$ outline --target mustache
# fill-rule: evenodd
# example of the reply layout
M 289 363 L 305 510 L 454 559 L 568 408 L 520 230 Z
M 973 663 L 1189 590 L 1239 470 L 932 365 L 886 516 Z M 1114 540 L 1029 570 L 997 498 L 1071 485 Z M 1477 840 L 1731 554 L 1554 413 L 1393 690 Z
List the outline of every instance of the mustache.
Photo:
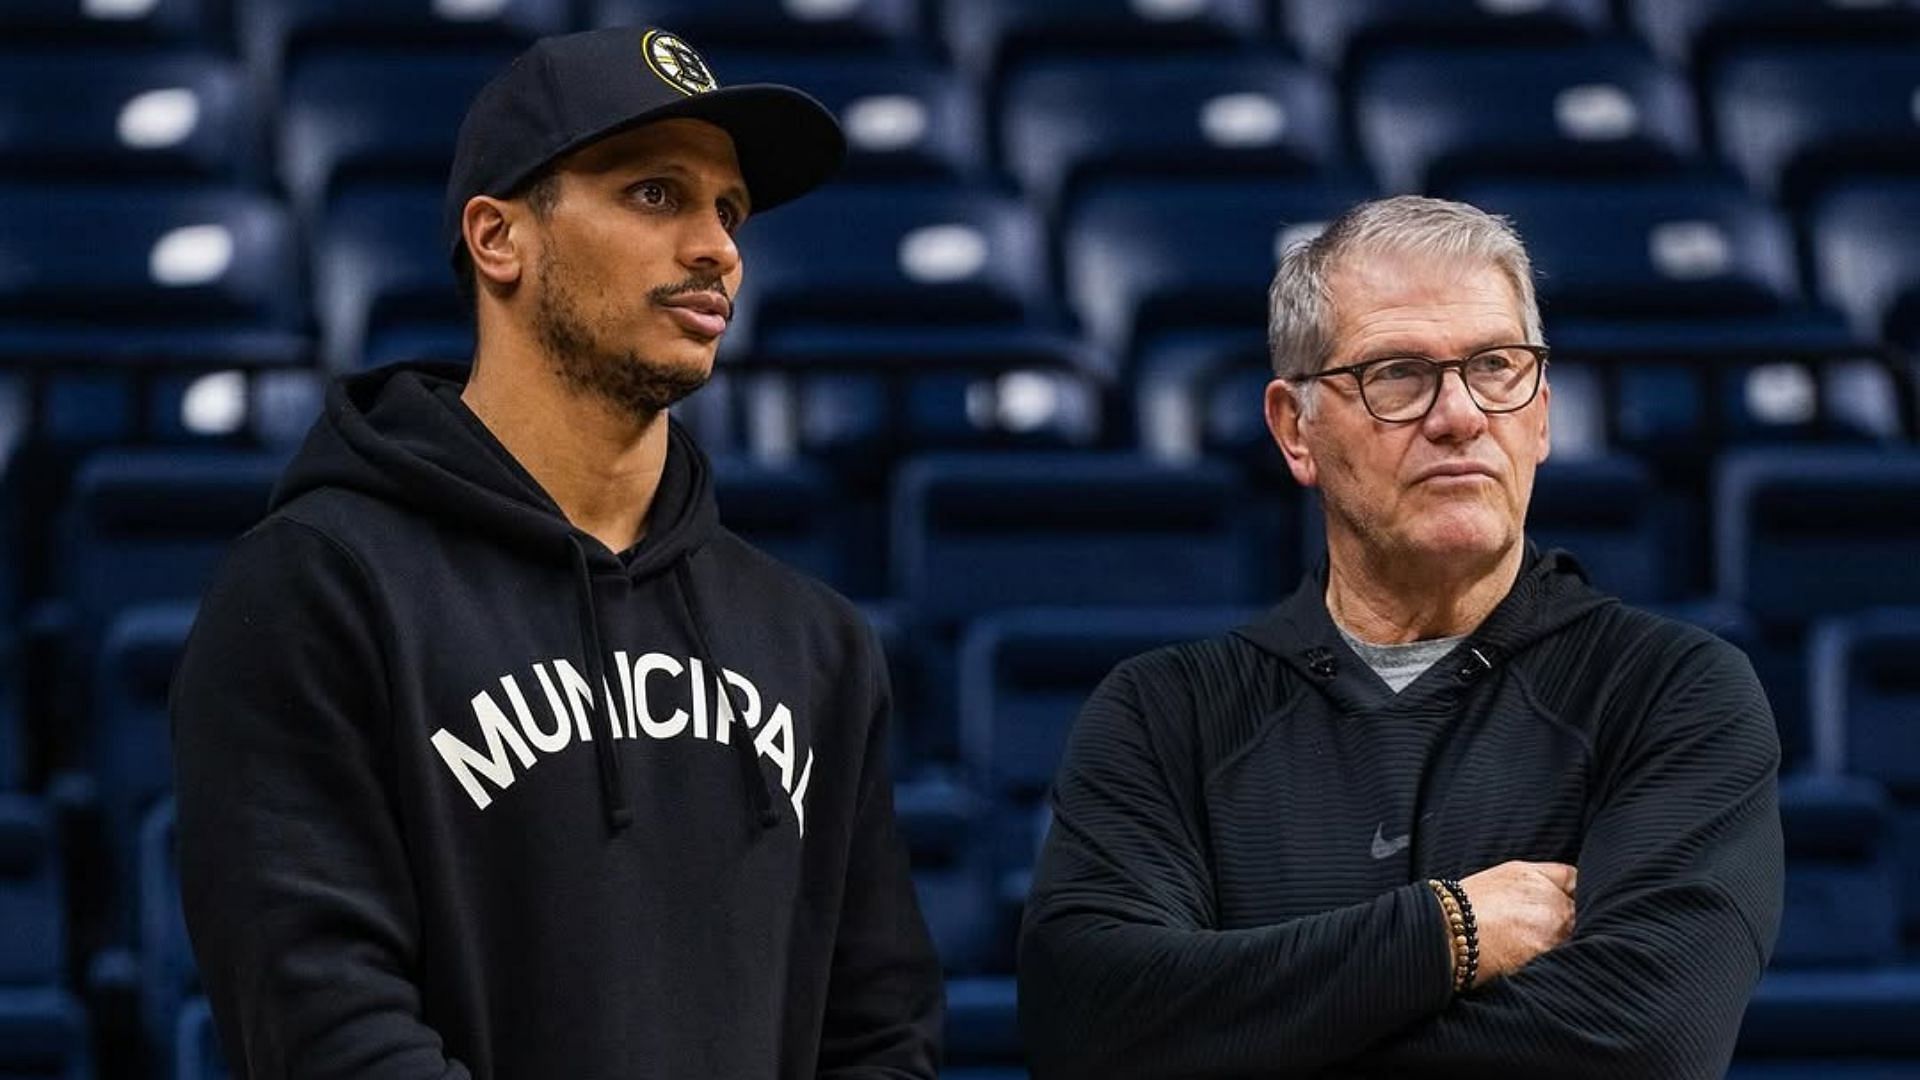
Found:
M 722 278 L 710 275 L 694 275 L 678 283 L 659 286 L 648 291 L 650 301 L 658 303 L 667 301 L 676 296 L 688 293 L 707 292 L 715 293 L 726 299 L 731 300 Z

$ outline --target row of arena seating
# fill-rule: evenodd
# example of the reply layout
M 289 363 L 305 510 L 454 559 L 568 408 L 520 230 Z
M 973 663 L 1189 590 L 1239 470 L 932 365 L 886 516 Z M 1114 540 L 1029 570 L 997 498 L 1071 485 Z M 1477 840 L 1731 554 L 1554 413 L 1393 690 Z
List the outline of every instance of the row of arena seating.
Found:
M 726 82 L 785 81 L 812 91 L 844 118 L 854 153 L 847 175 L 854 178 L 1012 179 L 1043 213 L 1054 214 L 1082 175 L 1120 163 L 1161 172 L 1366 173 L 1385 191 L 1448 190 L 1479 171 L 1525 167 L 1557 172 L 1725 169 L 1758 194 L 1803 207 L 1837 168 L 1911 165 L 1917 160 L 1913 95 L 1920 72 L 1912 40 L 1748 48 L 1731 55 L 1697 88 L 1642 46 L 1618 39 L 1543 46 L 1436 46 L 1392 51 L 1342 84 L 1297 59 L 1273 51 L 1067 56 L 1032 61 L 984 94 L 938 61 L 882 56 L 718 52 L 709 59 Z M 242 63 L 193 52 L 49 47 L 8 56 L 0 84 L 9 172 L 32 177 L 102 179 L 126 174 L 284 189 L 303 223 L 313 224 L 332 191 L 370 171 L 425 171 L 438 180 L 466 101 L 512 54 L 485 48 L 404 48 L 382 41 L 314 56 L 292 69 L 281 84 L 256 92 Z M 51 96 L 65 106 L 57 115 L 33 106 Z
M 22 42 L 159 42 L 230 52 L 275 70 L 310 50 L 376 36 L 395 41 L 460 43 L 513 41 L 597 26 L 639 24 L 666 25 L 700 43 L 745 47 L 940 55 L 980 80 L 1036 52 L 1114 49 L 1165 50 L 1254 46 L 1282 47 L 1330 70 L 1351 68 L 1380 48 L 1437 41 L 1543 45 L 1632 35 L 1672 64 L 1705 66 L 1728 47 L 1759 41 L 1804 42 L 1824 36 L 1885 37 L 1920 32 L 1920 13 L 1897 0 L 1824 3 L 1817 0 L 739 0 L 722 6 L 695 0 L 84 0 L 17 0 L 0 19 L 0 30 Z

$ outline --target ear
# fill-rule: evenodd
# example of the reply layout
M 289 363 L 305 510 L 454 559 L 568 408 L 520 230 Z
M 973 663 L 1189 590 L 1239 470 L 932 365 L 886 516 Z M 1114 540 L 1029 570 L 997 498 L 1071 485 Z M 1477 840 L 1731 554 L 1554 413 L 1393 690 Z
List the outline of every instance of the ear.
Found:
M 1303 435 L 1302 426 L 1312 422 L 1303 415 L 1297 388 L 1287 380 L 1276 378 L 1267 383 L 1264 398 L 1265 418 L 1271 435 L 1286 460 L 1290 473 L 1302 487 L 1314 487 L 1317 483 L 1317 466 Z
M 506 288 L 517 284 L 531 262 L 526 245 L 530 237 L 522 208 L 482 194 L 470 199 L 462 212 L 462 232 L 475 271 L 476 283 L 483 289 L 488 283 Z
M 1544 377 L 1539 393 L 1540 414 L 1537 465 L 1545 462 L 1549 458 L 1551 442 L 1550 427 L 1551 405 L 1551 385 L 1544 381 Z

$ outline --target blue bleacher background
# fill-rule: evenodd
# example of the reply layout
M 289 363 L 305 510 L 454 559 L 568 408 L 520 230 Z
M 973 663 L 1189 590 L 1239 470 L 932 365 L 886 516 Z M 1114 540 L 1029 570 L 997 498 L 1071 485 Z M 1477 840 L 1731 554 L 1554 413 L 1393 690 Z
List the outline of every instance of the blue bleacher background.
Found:
M 742 230 L 748 273 L 715 382 L 677 410 L 715 457 L 722 512 L 735 528 L 862 602 L 896 671 L 898 799 L 921 893 L 950 977 L 949 1077 L 1024 1076 L 1013 1006 L 1013 939 L 1065 732 L 1087 692 L 1123 656 L 1233 626 L 1281 597 L 1323 547 L 1319 507 L 1288 478 L 1261 422 L 1265 293 L 1278 250 L 1363 197 L 1413 191 L 1466 199 L 1515 218 L 1535 257 L 1553 361 L 1555 458 L 1539 475 L 1531 534 L 1575 551 L 1604 588 L 1722 635 L 1746 650 L 1769 688 L 1783 739 L 1788 908 L 1776 956 L 1748 1011 L 1733 1077 L 1920 1077 L 1920 367 L 1920 1 L 1889 0 L 12 0 L 0 7 L 0 763 L 0 1076 L 227 1077 L 179 915 L 166 758 L 166 685 L 200 589 L 229 539 L 259 516 L 275 473 L 314 414 L 324 376 L 397 360 L 466 357 L 472 336 L 434 234 L 452 137 L 471 93 L 534 36 L 618 22 L 666 24 L 700 46 L 724 82 L 780 79 L 811 90 L 841 116 L 853 148 L 841 181 Z

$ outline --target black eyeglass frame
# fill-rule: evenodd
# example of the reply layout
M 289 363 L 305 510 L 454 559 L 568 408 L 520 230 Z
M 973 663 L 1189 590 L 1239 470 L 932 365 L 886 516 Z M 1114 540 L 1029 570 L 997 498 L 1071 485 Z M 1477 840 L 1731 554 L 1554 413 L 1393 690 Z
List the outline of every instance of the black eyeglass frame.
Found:
M 1364 407 L 1371 416 L 1383 423 L 1411 423 L 1424 420 L 1437 403 L 1446 372 L 1450 369 L 1457 371 L 1471 401 L 1485 414 L 1496 415 L 1516 412 L 1527 407 L 1537 398 L 1551 352 L 1550 347 L 1543 345 L 1514 343 L 1489 346 L 1462 358 L 1443 360 L 1417 355 L 1387 356 L 1349 365 L 1289 376 L 1289 382 L 1304 382 L 1342 374 L 1352 375 Z M 1378 365 L 1413 360 L 1424 362 L 1437 369 L 1428 404 L 1413 416 L 1395 419 L 1380 416 L 1367 397 L 1364 379 L 1366 371 Z M 1513 406 L 1490 408 L 1481 401 L 1465 374 L 1465 365 L 1475 358 L 1488 353 L 1516 349 L 1527 352 L 1537 359 L 1532 389 L 1523 401 Z

